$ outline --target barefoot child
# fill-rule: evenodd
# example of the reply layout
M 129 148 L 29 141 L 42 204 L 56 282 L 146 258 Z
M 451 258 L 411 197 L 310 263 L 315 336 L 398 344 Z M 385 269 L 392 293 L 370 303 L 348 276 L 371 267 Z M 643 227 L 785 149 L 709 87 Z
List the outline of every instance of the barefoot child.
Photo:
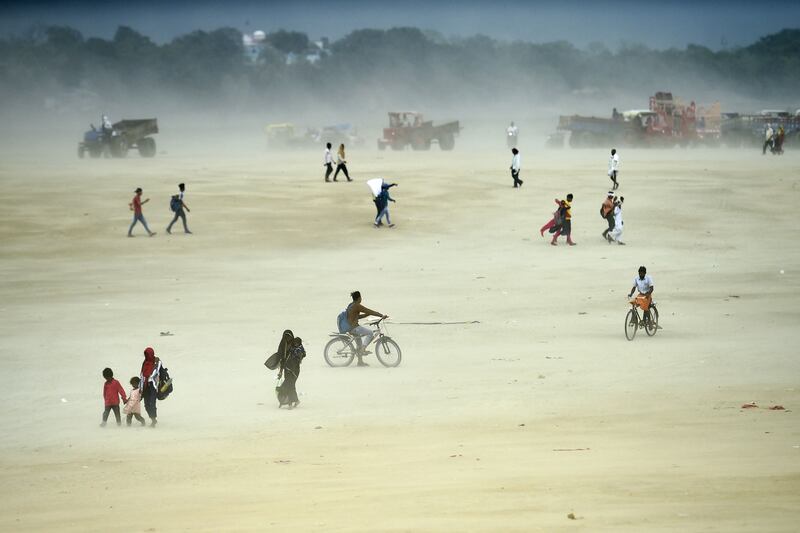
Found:
M 105 368 L 102 373 L 105 380 L 103 391 L 104 402 L 105 408 L 103 413 L 101 427 L 105 427 L 110 412 L 113 411 L 116 419 L 117 425 L 121 425 L 121 419 L 119 405 L 121 396 L 123 402 L 127 402 L 127 398 L 124 390 L 119 382 L 113 378 L 113 371 L 109 368 Z
M 127 416 L 126 419 L 127 426 L 131 426 L 132 422 L 132 418 L 136 418 L 139 423 L 143 426 L 145 425 L 145 420 L 141 414 L 141 393 L 139 389 L 141 381 L 139 377 L 132 377 L 130 383 L 132 390 L 130 391 L 128 400 L 123 410 Z

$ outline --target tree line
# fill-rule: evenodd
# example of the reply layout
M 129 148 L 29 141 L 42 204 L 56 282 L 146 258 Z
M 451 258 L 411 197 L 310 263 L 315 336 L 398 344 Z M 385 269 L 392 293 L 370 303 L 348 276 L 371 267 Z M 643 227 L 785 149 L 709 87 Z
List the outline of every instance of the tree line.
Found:
M 190 32 L 161 45 L 129 27 L 120 26 L 112 39 L 87 38 L 71 27 L 51 26 L 32 30 L 23 36 L 0 38 L 0 94 L 6 103 L 38 101 L 49 96 L 76 90 L 89 91 L 107 102 L 138 96 L 145 99 L 150 94 L 171 92 L 188 101 L 271 101 L 292 95 L 331 101 L 348 100 L 356 87 L 360 98 L 370 98 L 377 103 L 386 95 L 404 94 L 408 97 L 447 100 L 468 94 L 481 99 L 532 91 L 543 96 L 586 91 L 590 94 L 609 94 L 623 86 L 633 90 L 671 89 L 678 80 L 688 80 L 710 89 L 722 85 L 743 96 L 757 98 L 796 98 L 800 80 L 800 29 L 788 29 L 764 37 L 749 46 L 717 51 L 692 44 L 683 49 L 653 50 L 641 45 L 624 45 L 615 51 L 597 43 L 581 49 L 565 41 L 543 43 L 498 41 L 481 35 L 464 38 L 447 38 L 415 28 L 367 29 L 355 31 L 330 44 L 330 53 L 311 63 L 302 56 L 311 41 L 303 32 L 282 31 L 268 34 L 259 55 L 253 61 L 244 54 L 241 31 L 231 28 Z M 287 64 L 286 56 L 297 53 L 297 60 Z

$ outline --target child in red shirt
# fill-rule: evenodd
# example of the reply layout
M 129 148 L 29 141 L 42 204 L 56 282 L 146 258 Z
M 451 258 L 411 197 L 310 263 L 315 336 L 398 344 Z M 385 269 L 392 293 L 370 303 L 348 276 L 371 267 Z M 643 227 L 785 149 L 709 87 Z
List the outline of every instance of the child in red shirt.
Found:
M 110 411 L 114 412 L 116 420 L 118 426 L 121 425 L 120 405 L 120 396 L 125 404 L 128 400 L 125 391 L 119 382 L 113 378 L 113 371 L 109 368 L 105 368 L 102 373 L 106 381 L 103 388 L 103 393 L 105 408 L 103 413 L 101 427 L 105 427 Z

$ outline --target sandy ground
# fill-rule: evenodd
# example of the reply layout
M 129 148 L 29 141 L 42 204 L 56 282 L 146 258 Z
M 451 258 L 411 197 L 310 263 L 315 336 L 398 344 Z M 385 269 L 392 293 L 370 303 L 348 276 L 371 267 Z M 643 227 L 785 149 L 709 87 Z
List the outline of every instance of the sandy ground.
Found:
M 6 152 L 0 163 L 0 358 L 4 379 L 0 402 L 0 531 L 494 531 L 796 531 L 800 518 L 800 360 L 797 356 L 800 280 L 799 156 L 763 157 L 757 152 L 678 150 L 622 152 L 621 193 L 625 195 L 626 247 L 607 245 L 599 235 L 604 225 L 597 212 L 608 186 L 605 150 L 545 152 L 523 149 L 523 190 L 512 190 L 505 150 L 405 153 L 354 150 L 349 157 L 356 183 L 323 184 L 318 151 L 277 155 L 243 150 L 222 159 L 215 150 L 170 152 L 151 160 L 76 160 L 70 149 L 52 159 Z M 365 304 L 393 316 L 388 330 L 404 350 L 399 368 L 327 368 L 321 351 L 353 289 L 361 289 Z M 102 368 L 109 365 L 123 384 L 139 371 L 142 349 L 152 345 L 175 377 L 175 394 L 159 404 L 159 428 L 100 428 Z M 286 327 L 303 337 L 309 354 L 299 379 L 302 404 L 295 411 L 277 410 L 273 374 L 262 365 Z M 663 329 L 654 337 L 624 338 L 625 297 L 639 264 L 646 264 L 655 281 Z M 536 231 L 553 210 L 552 199 L 573 191 L 575 247 L 551 247 Z M 373 207 L 364 181 L 380 174 L 396 182 L 393 230 L 372 228 Z M 169 196 L 179 181 L 186 181 L 191 235 L 166 235 Z M 128 204 L 137 185 L 145 188 L 145 215 L 158 236 L 127 239 Z M 780 403 L 788 410 L 740 409 L 751 400 L 764 408 Z M 405 322 L 479 322 L 456 325 L 410 325 Z

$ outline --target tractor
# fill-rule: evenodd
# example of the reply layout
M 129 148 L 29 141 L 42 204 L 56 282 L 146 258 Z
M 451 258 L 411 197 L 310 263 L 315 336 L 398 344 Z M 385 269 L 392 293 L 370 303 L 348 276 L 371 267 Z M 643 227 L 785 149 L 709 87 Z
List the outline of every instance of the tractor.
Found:
M 435 126 L 432 121 L 425 121 L 422 114 L 417 112 L 389 112 L 389 127 L 383 129 L 383 138 L 377 141 L 379 150 L 385 150 L 387 146 L 395 150 L 403 150 L 410 145 L 413 150 L 429 150 L 433 141 L 438 143 L 440 150 L 451 151 L 455 145 L 455 137 L 461 130 L 458 120 Z
M 153 157 L 156 153 L 156 144 L 154 139 L 148 136 L 159 132 L 156 118 L 146 119 L 122 120 L 112 125 L 110 130 L 102 129 L 98 130 L 93 124 L 91 129 L 84 134 L 84 140 L 78 145 L 78 157 L 83 158 L 87 152 L 92 158 L 106 157 L 125 158 L 129 149 L 137 149 L 141 157 Z

